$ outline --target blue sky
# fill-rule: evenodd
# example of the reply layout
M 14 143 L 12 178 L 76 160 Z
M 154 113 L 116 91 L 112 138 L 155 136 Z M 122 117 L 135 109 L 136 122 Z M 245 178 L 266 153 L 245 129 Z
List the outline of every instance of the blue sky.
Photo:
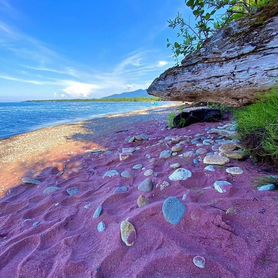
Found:
M 184 0 L 105 0 L 101 1 L 89 0 L 0 0 L 0 101 L 13 101 L 31 99 L 73 98 L 97 98 L 115 93 L 134 90 L 147 87 L 155 77 L 174 64 L 170 50 L 166 48 L 166 37 L 173 37 L 173 33 L 167 26 L 167 20 L 174 17 L 179 11 L 189 17 L 189 11 L 185 9 Z

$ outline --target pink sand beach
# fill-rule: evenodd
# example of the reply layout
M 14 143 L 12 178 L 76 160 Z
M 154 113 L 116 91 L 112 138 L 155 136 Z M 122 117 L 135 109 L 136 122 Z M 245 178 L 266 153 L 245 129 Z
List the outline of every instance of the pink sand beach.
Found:
M 182 129 L 167 129 L 167 117 L 169 110 L 159 109 L 142 115 L 129 115 L 118 118 L 100 119 L 69 127 L 71 131 L 70 138 L 61 141 L 61 145 L 50 146 L 42 152 L 39 149 L 32 154 L 32 161 L 23 166 L 18 161 L 2 162 L 1 167 L 7 182 L 3 190 L 4 194 L 0 201 L 0 277 L 37 277 L 187 277 L 233 278 L 277 277 L 277 231 L 278 225 L 277 212 L 277 191 L 259 192 L 255 186 L 257 179 L 272 174 L 262 165 L 256 165 L 249 157 L 245 160 L 231 160 L 223 166 L 216 165 L 212 167 L 214 171 L 205 170 L 204 157 L 211 152 L 218 153 L 218 148 L 229 140 L 219 134 L 210 132 L 212 128 L 223 129 L 230 128 L 233 124 L 231 120 L 215 123 L 198 123 Z M 185 209 L 178 224 L 172 224 L 166 219 L 162 209 L 163 204 L 168 197 L 175 197 Z M 127 246 L 121 239 L 120 224 L 127 219 L 132 224 L 136 232 L 131 239 L 133 246 Z M 190 172 L 191 176 L 181 180 L 168 179 L 175 169 L 183 168 Z M 148 193 L 140 191 L 138 187 L 145 179 L 150 179 L 153 186 Z M 161 151 L 169 150 L 177 144 L 182 148 L 165 159 L 161 157 Z M 28 140 L 29 136 L 37 136 L 46 130 L 42 130 L 16 138 L 16 144 Z M 222 194 L 218 191 L 214 185 L 216 181 L 230 182 Z M 240 167 L 243 173 L 235 176 L 226 172 L 228 167 Z M 29 184 L 21 181 L 22 177 L 34 178 L 38 184 Z M 138 207 L 137 200 L 141 194 L 146 201 L 145 206 Z M 48 129 L 48 134 L 56 134 L 61 128 Z M 79 133 L 72 128 L 81 127 L 87 132 Z M 54 148 L 68 151 L 63 153 L 53 152 Z M 14 172 L 7 173 L 4 167 L 10 167 Z M 196 256 L 201 256 L 200 263 L 196 263 Z M 96 215 L 95 210 L 100 207 L 102 211 Z M 22 168 L 11 168 L 16 163 Z M 139 135 L 139 141 L 131 137 Z M 12 144 L 8 140 L 2 144 Z

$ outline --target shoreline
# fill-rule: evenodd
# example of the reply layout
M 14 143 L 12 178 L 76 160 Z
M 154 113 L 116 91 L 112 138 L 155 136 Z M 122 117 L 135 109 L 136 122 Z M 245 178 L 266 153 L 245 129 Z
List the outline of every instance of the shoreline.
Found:
M 112 114 L 82 121 L 56 125 L 50 127 L 46 127 L 8 138 L 0 140 L 0 196 L 4 194 L 8 189 L 20 183 L 22 177 L 27 175 L 31 176 L 36 172 L 46 167 L 57 167 L 62 170 L 65 161 L 78 154 L 90 149 L 95 150 L 101 148 L 94 141 L 96 138 L 103 137 L 110 133 L 124 128 L 133 123 L 152 120 L 152 118 L 159 118 L 159 111 L 163 111 L 164 116 L 182 105 L 181 101 L 161 106 L 149 108 L 123 113 Z M 113 124 L 109 124 L 112 120 Z
M 16 137 L 38 131 L 42 129 L 51 128 L 53 128 L 59 126 L 75 124 L 80 124 L 84 122 L 91 121 L 95 119 L 104 118 L 111 116 L 121 116 L 131 114 L 138 112 L 153 110 L 161 108 L 166 108 L 177 107 L 183 105 L 183 102 L 178 101 L 170 103 L 167 100 L 168 104 L 162 105 L 157 107 L 157 106 L 149 108 L 119 113 L 112 113 L 95 115 L 91 117 L 79 118 L 74 119 L 70 120 L 62 120 L 55 122 L 46 124 L 42 124 L 29 129 L 31 130 L 25 132 L 13 135 L 9 137 L 4 138 L 0 138 L 0 145 L 2 141 L 3 141 L 15 138 Z

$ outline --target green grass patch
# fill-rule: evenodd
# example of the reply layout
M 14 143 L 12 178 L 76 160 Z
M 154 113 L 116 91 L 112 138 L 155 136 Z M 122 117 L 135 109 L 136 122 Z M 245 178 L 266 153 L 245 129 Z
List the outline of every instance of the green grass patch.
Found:
M 278 94 L 277 89 L 273 89 L 272 92 L 261 96 L 258 102 L 247 107 L 239 110 L 235 111 L 235 116 L 238 126 L 239 139 L 246 145 L 247 150 L 253 157 L 259 161 L 268 162 L 274 163 L 276 167 L 278 164 L 278 124 L 277 120 L 278 112 Z

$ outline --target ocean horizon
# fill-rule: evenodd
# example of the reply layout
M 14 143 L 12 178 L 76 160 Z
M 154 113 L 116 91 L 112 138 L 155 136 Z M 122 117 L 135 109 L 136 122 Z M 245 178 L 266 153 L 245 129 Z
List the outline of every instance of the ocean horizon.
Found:
M 44 102 L 0 102 L 0 140 L 10 138 L 14 136 L 26 133 L 43 128 L 62 124 L 73 123 L 119 113 L 124 113 L 146 109 L 157 107 L 165 105 L 165 102 L 157 102 L 153 103 L 149 102 L 115 102 L 111 103 L 107 102 L 82 102 L 78 101 L 66 102 L 60 102 L 46 101 Z

